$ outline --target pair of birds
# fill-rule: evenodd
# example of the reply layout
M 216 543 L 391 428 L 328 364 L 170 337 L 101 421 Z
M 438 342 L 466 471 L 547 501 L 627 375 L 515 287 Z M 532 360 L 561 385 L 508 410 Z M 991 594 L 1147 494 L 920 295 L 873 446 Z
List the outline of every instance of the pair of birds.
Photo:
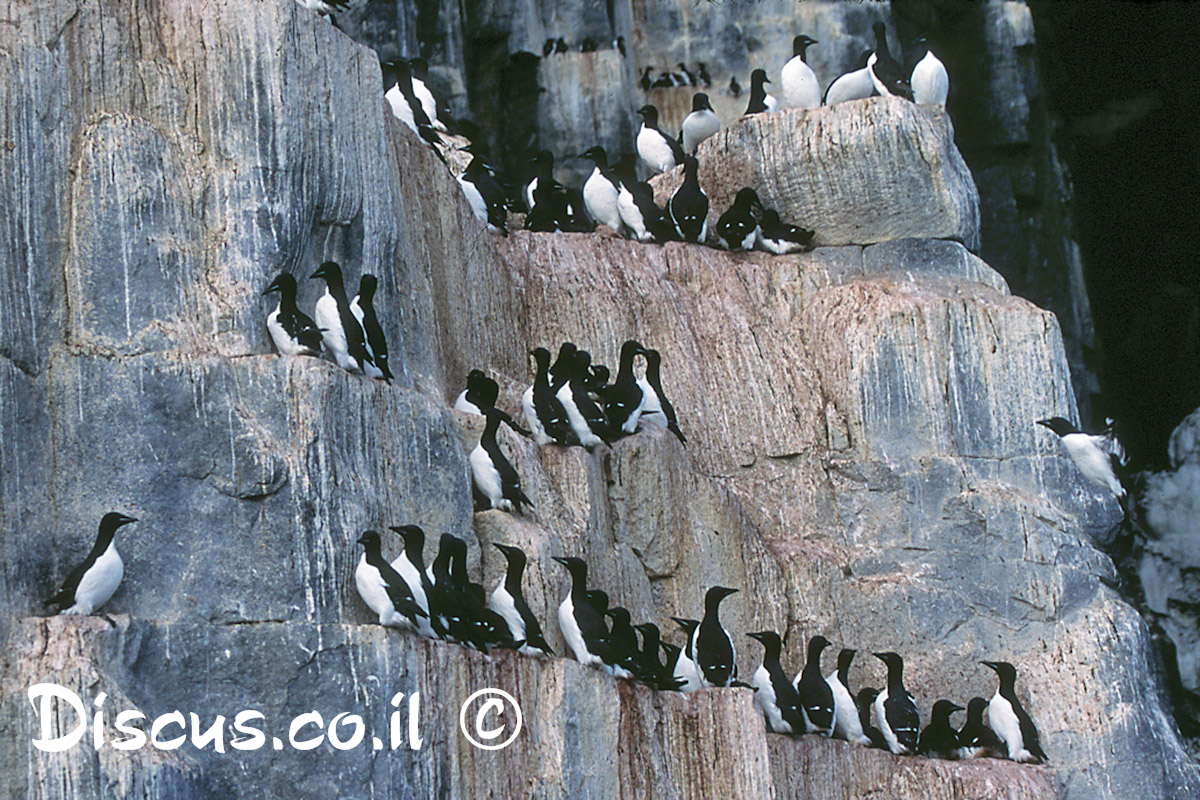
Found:
M 656 689 L 692 692 L 703 688 L 735 685 L 736 673 L 735 654 L 731 640 L 719 621 L 719 607 L 722 600 L 738 590 L 718 586 L 708 589 L 705 598 L 705 613 L 702 621 L 671 617 L 685 632 L 687 639 L 683 649 L 664 641 L 657 626 L 649 622 L 633 627 L 628 609 L 609 606 L 609 596 L 601 590 L 589 590 L 587 563 L 576 557 L 555 557 L 570 573 L 571 585 L 557 612 L 560 630 L 569 649 L 578 662 L 622 679 L 640 681 Z
M 900 96 L 920 104 L 945 106 L 949 88 L 949 79 L 944 65 L 931 50 L 925 36 L 917 39 L 910 50 L 908 66 L 903 66 L 891 55 L 887 41 L 886 25 L 877 21 L 873 26 L 877 47 L 864 53 L 855 68 L 832 81 L 822 96 L 819 78 L 807 63 L 807 49 L 818 42 L 805 34 L 793 38 L 793 55 L 780 70 L 780 101 L 766 92 L 765 84 L 770 83 L 764 70 L 756 69 L 751 76 L 751 92 L 746 114 L 775 112 L 782 108 L 799 108 L 810 109 L 868 97 L 875 94 Z
M 744 250 L 757 249 L 779 255 L 803 251 L 810 246 L 816 232 L 781 221 L 775 209 L 765 208 L 754 189 L 746 187 L 738 191 L 733 204 L 719 217 L 716 228 L 719 243 L 731 250 Z
M 898 755 L 915 753 L 945 758 L 965 758 L 985 755 L 1026 762 L 1044 762 L 1036 727 L 1015 694 L 1016 668 L 1006 662 L 980 662 L 997 672 L 1000 684 L 990 703 L 977 697 L 970 702 L 967 722 L 960 731 L 953 728 L 949 718 L 963 707 L 943 699 L 933 705 L 931 723 L 922 731 L 916 703 L 903 684 L 904 659 L 894 651 L 873 654 L 887 666 L 887 683 L 884 689 L 864 688 L 855 696 L 850 689 L 848 673 L 856 651 L 847 647 L 839 653 L 836 670 L 823 677 L 820 668 L 821 653 L 830 643 L 820 635 L 810 638 L 805 667 L 790 682 L 780 663 L 782 644 L 777 633 L 765 631 L 748 635 L 764 644 L 764 657 L 750 684 L 755 688 L 755 700 L 770 732 L 793 735 L 811 733 L 839 738 L 857 744 L 886 750 Z M 985 707 L 992 727 L 982 721 Z
M 505 577 L 489 596 L 480 584 L 471 581 L 466 569 L 467 547 L 465 541 L 448 533 L 442 535 L 435 560 L 427 567 L 424 560 L 425 532 L 417 525 L 406 525 L 389 528 L 403 539 L 403 551 L 390 562 L 383 556 L 381 535 L 370 529 L 356 540 L 365 549 L 355 569 L 356 588 L 363 601 L 378 617 L 380 625 L 410 630 L 422 636 L 455 642 L 485 652 L 491 647 L 506 647 L 537 658 L 555 655 L 543 636 L 540 625 L 524 598 L 522 583 L 527 560 L 521 548 L 495 542 L 506 559 Z
M 521 427 L 504 411 L 496 407 L 499 385 L 477 369 L 467 376 L 467 388 L 455 399 L 454 410 L 485 416 L 486 422 L 480 440 L 469 456 L 476 510 L 497 509 L 520 513 L 523 507 L 533 505 L 522 489 L 519 475 L 497 442 L 500 424 L 505 424 L 522 436 L 532 437 L 538 445 L 582 445 L 590 450 L 636 432 L 643 421 L 671 430 L 683 444 L 687 441 L 678 424 L 674 409 L 661 385 L 661 354 L 630 339 L 622 345 L 620 363 L 615 382 L 607 383 L 611 373 L 607 367 L 593 363 L 590 354 L 570 342 L 563 343 L 553 364 L 548 350 L 540 347 L 530 352 L 537 364 L 532 385 L 522 394 L 522 410 L 528 429 Z M 637 377 L 633 362 L 639 355 L 646 359 L 645 376 Z
M 393 377 L 389 367 L 386 340 L 373 305 L 377 284 L 376 276 L 366 273 L 361 276 L 358 294 L 351 300 L 347 297 L 340 265 L 327 260 L 310 278 L 325 280 L 326 291 L 316 302 L 313 319 L 300 310 L 297 304 L 298 284 L 290 273 L 280 273 L 262 294 L 280 292 L 278 307 L 267 316 L 266 325 L 275 347 L 281 355 L 320 356 L 323 347 L 340 367 L 350 372 L 390 382 Z
M 384 97 L 393 115 L 427 143 L 442 162 L 447 163 L 439 148 L 445 145 L 441 134 L 448 132 L 446 124 L 440 119 L 437 101 L 425 82 L 428 66 L 424 58 L 405 59 L 381 63 L 381 69 Z

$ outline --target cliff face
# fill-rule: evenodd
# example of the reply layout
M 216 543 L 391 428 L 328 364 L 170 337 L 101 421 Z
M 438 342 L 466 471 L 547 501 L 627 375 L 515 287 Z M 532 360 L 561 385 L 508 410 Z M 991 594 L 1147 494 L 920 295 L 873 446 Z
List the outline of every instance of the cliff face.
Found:
M 486 234 L 470 213 L 453 178 L 382 104 L 375 56 L 292 2 L 56 1 L 10 5 L 0 124 L 6 148 L 0 179 L 16 201 L 1 208 L 0 361 L 0 601 L 4 659 L 0 767 L 14 796 L 275 797 L 870 797 L 1183 797 L 1200 790 L 1146 672 L 1147 629 L 1110 589 L 1112 563 L 1093 548 L 1121 514 L 1090 489 L 1033 420 L 1075 407 L 1055 317 L 1010 294 L 1002 278 L 939 229 L 867 246 L 864 239 L 785 258 L 629 243 L 606 235 Z M 501 572 L 491 541 L 518 543 L 530 554 L 526 593 L 559 653 L 565 651 L 551 612 L 567 586 L 551 554 L 586 554 L 596 583 L 643 620 L 700 614 L 702 589 L 713 582 L 740 588 L 723 614 L 747 676 L 760 654 L 740 633 L 768 627 L 790 634 L 784 663 L 799 665 L 802 641 L 817 633 L 861 651 L 851 683 L 880 686 L 883 672 L 866 653 L 891 648 L 907 655 L 907 682 L 924 713 L 937 698 L 991 695 L 993 679 L 976 661 L 1001 656 L 1022 667 L 1020 689 L 1042 732 L 1051 767 L 904 760 L 835 743 L 767 737 L 744 689 L 674 697 L 622 685 L 571 663 L 479 654 L 378 628 L 356 595 L 352 578 L 362 529 L 409 522 L 467 537 L 472 569 L 490 588 Z M 488 368 L 510 410 L 529 379 L 527 350 L 571 338 L 610 364 L 629 335 L 664 352 L 664 379 L 690 442 L 651 429 L 594 456 L 504 438 L 536 507 L 528 517 L 472 512 L 465 456 L 480 423 L 447 410 L 468 368 Z M 232 717 L 243 708 L 263 711 L 268 738 L 308 711 L 362 713 L 372 734 L 384 737 L 395 692 L 420 692 L 422 749 L 233 752 L 96 749 L 90 737 L 65 754 L 40 753 L 26 689 L 37 681 L 57 682 L 110 709 Z M 350 376 L 324 361 L 272 356 L 262 320 L 274 304 L 258 294 L 280 269 L 305 277 L 326 257 L 381 278 L 378 300 L 398 381 L 391 387 Z M 97 517 L 111 508 L 142 518 L 119 535 L 127 579 L 100 619 L 40 619 L 39 603 L 89 546 Z M 515 695 L 527 727 L 509 749 L 475 750 L 457 731 L 459 705 L 485 686 Z M 839 125 L 898 119 L 911 129 L 929 124 L 925 111 L 874 101 L 837 110 Z M 311 308 L 319 290 L 302 280 L 301 307 Z M 706 170 L 736 155 L 706 155 Z M 51 730 L 73 727 L 65 712 Z

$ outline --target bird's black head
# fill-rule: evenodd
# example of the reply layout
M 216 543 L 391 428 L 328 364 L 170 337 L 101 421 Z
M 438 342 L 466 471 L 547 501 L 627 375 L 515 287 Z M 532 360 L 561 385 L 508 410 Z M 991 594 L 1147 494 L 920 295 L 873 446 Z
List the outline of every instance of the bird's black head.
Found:
M 793 42 L 793 56 L 801 56 L 802 58 L 806 55 L 806 51 L 809 46 L 819 43 L 806 35 L 799 35 L 794 37 Z
M 885 652 L 881 653 L 874 653 L 873 655 L 889 667 L 902 664 L 902 659 L 900 655 L 894 652 Z
M 342 281 L 342 274 L 340 266 L 337 262 L 331 261 L 326 261 L 310 276 L 310 280 L 319 278 L 324 279 L 327 283 L 336 282 L 340 284 Z
M 848 648 L 844 648 L 839 652 L 838 659 L 838 665 L 840 670 L 842 668 L 844 663 L 847 669 L 858 651 Z
M 510 567 L 517 566 L 523 567 L 526 563 L 526 555 L 520 548 L 513 546 L 500 543 L 493 543 L 495 547 L 505 555 L 507 562 Z
M 538 347 L 531 351 L 530 352 L 539 368 L 540 369 L 548 368 L 550 361 L 550 353 L 545 347 Z
M 699 621 L 685 618 L 671 617 L 672 620 L 684 631 L 687 636 L 691 636 L 699 625 Z
M 856 697 L 856 703 L 861 707 L 873 703 L 880 693 L 878 689 L 867 687 L 863 687 L 858 693 Z
M 593 589 L 586 592 L 587 599 L 591 605 L 602 613 L 606 613 L 609 605 L 609 596 L 603 590 Z
M 685 155 L 682 161 L 685 175 L 695 176 L 698 169 L 698 160 L 693 155 Z
M 1047 419 L 1039 420 L 1036 424 L 1046 427 L 1061 437 L 1073 433 L 1077 433 L 1078 429 L 1067 419 L 1060 417 L 1054 417 Z
M 279 291 L 284 294 L 291 293 L 294 297 L 297 287 L 296 279 L 289 273 L 284 272 L 279 274 L 261 294 L 265 295 L 275 291 Z
M 952 714 L 963 709 L 963 707 L 948 700 L 943 699 L 937 701 L 933 706 L 931 714 L 934 719 L 942 719 L 948 721 Z
M 778 226 L 780 223 L 780 219 L 778 213 L 775 209 L 765 209 L 763 213 L 762 222 L 764 228 Z
M 635 355 L 644 355 L 646 351 L 644 347 L 636 340 L 630 339 L 623 343 L 620 356 L 622 363 L 627 359 L 631 360 Z
M 597 166 L 602 168 L 607 168 L 608 161 L 606 152 L 602 146 L 593 146 L 581 154 L 579 158 L 589 159 Z
M 577 577 L 586 578 L 587 568 L 586 562 L 577 557 L 562 557 L 554 556 L 553 559 L 559 563 L 564 565 L 573 578 Z
M 372 300 L 377 288 L 377 277 L 369 273 L 365 273 L 360 277 L 359 294 L 362 302 L 368 302 Z
M 530 160 L 530 162 L 540 167 L 552 166 L 554 162 L 554 157 L 551 151 L 543 149 L 536 152 L 534 156 Z
M 767 77 L 765 70 L 761 69 L 755 69 L 751 75 L 751 82 L 752 86 L 760 86 L 764 84 L 770 83 Z
M 384 91 L 386 91 L 392 88 L 397 82 L 397 76 L 395 62 L 387 61 L 389 62 L 381 62 L 381 74 Z
M 734 204 L 743 209 L 752 207 L 762 210 L 763 206 L 756 192 L 753 188 L 746 187 L 739 190 L 735 196 Z
M 979 697 L 975 697 L 970 700 L 967 707 L 968 718 L 982 720 L 983 713 L 989 703 L 986 699 Z
M 629 611 L 622 607 L 612 607 L 607 610 L 605 615 L 612 619 L 614 624 L 622 627 L 629 626 L 631 622 L 631 616 Z
M 818 655 L 831 644 L 826 638 L 820 635 L 814 635 L 809 642 L 809 652 Z
M 645 124 L 650 127 L 657 126 L 658 116 L 658 110 L 654 105 L 648 104 L 640 108 L 637 113 L 642 116 Z
M 403 81 L 407 81 L 411 82 L 412 74 L 412 68 L 410 62 L 403 60 L 392 61 L 397 78 L 397 82 Z
M 726 597 L 738 592 L 738 589 L 717 586 L 713 586 L 706 592 L 705 599 L 705 605 L 706 609 L 715 609 L 721 602 Z
M 382 545 L 380 535 L 377 531 L 371 530 L 367 530 L 358 538 L 357 543 L 364 545 L 367 549 L 378 548 Z
M 697 93 L 693 96 L 692 111 L 695 112 L 705 110 L 713 111 L 708 95 L 705 93 Z
M 888 52 L 887 36 L 885 24 L 881 21 L 877 21 L 871 26 L 875 35 L 877 44 L 877 49 L 886 53 Z
M 108 512 L 102 518 L 100 522 L 100 532 L 110 534 L 119 528 L 127 524 L 138 521 L 137 519 L 117 512 Z
M 996 672 L 1001 682 L 1015 682 L 1016 674 L 1016 669 L 1011 663 L 999 661 L 981 661 L 980 663 L 986 666 Z
M 642 623 L 632 627 L 636 630 L 645 635 L 655 635 L 659 634 L 659 629 L 656 624 L 647 622 L 648 623 Z
M 768 652 L 772 650 L 778 651 L 782 649 L 782 641 L 778 633 L 771 631 L 761 631 L 749 633 L 746 635 L 756 640 L 763 644 Z
M 419 551 L 424 548 L 425 532 L 419 526 L 413 525 L 405 525 L 403 526 L 390 526 L 390 530 L 400 535 L 405 544 L 406 550 L 410 548 L 414 548 Z
M 426 79 L 429 66 L 427 60 L 419 56 L 408 60 L 408 63 L 411 70 L 412 74 L 422 81 Z

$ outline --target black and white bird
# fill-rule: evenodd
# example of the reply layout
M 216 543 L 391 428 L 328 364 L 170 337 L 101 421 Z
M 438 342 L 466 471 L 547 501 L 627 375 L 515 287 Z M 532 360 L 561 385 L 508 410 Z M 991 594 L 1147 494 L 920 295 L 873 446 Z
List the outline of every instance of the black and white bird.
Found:
M 556 443 L 562 445 L 568 444 L 572 433 L 566 410 L 555 395 L 549 381 L 550 354 L 547 349 L 539 347 L 529 353 L 534 357 L 536 363 L 535 376 L 532 384 L 522 395 L 522 408 L 525 420 L 531 431 L 534 441 L 540 446 Z
M 716 229 L 721 245 L 731 250 L 748 250 L 753 248 L 756 242 L 759 227 L 757 218 L 754 213 L 756 209 L 762 212 L 763 206 L 754 189 L 747 187 L 738 190 L 732 205 L 718 218 Z
M 416 57 L 409 60 L 410 74 L 414 94 L 431 125 L 437 131 L 446 131 L 446 126 L 438 119 L 437 101 L 425 82 L 428 75 L 428 63 L 424 58 Z
M 354 374 L 363 374 L 364 366 L 370 359 L 366 344 L 366 336 L 362 326 L 352 311 L 345 290 L 341 268 L 336 262 L 328 261 L 321 265 L 311 278 L 325 280 L 327 290 L 316 302 L 314 313 L 316 323 L 320 329 L 325 348 L 334 359 L 338 366 Z
M 837 670 L 828 674 L 825 679 L 832 693 L 834 704 L 834 737 L 865 746 L 870 745 L 870 739 L 864 732 L 853 694 L 850 690 L 848 673 L 856 651 L 848 648 L 843 648 L 838 655 Z
M 875 653 L 875 656 L 887 665 L 888 679 L 887 687 L 875 698 L 872 708 L 872 721 L 883 737 L 890 752 L 897 755 L 910 754 L 916 749 L 919 733 L 919 716 L 915 703 L 903 685 L 903 658 L 894 652 Z
M 599 405 L 592 399 L 587 390 L 587 383 L 590 376 L 590 356 L 586 351 L 576 350 L 564 367 L 567 380 L 557 392 L 556 396 L 566 413 L 570 428 L 581 445 L 590 450 L 600 445 L 609 443 L 613 437 L 607 421 Z
M 674 678 L 672 673 L 680 649 L 662 641 L 660 629 L 653 623 L 644 623 L 633 627 L 643 637 L 634 678 L 658 690 L 678 690 L 681 683 Z M 660 654 L 668 656 L 665 663 L 660 659 Z
M 673 138 L 664 133 L 658 126 L 658 111 L 655 106 L 648 104 L 640 108 L 638 112 L 643 119 L 636 138 L 636 149 L 643 162 L 656 174 L 668 172 L 682 162 L 685 154 L 681 145 Z
M 998 689 L 989 702 L 987 716 L 989 725 L 1005 745 L 1007 759 L 1025 763 L 1043 763 L 1048 760 L 1040 745 L 1038 730 L 1018 699 L 1015 690 L 1016 668 L 1008 662 L 981 661 L 981 663 L 996 672 L 999 680 Z
M 638 181 L 635 173 L 637 157 L 632 154 L 626 154 L 619 159 L 613 171 L 619 181 L 618 208 L 622 220 L 633 238 L 639 241 L 663 241 L 673 238 L 673 229 L 662 210 L 655 204 L 653 188 L 647 183 Z
M 538 232 L 558 232 L 569 231 L 573 229 L 570 199 L 565 188 L 550 175 L 540 175 L 532 192 L 533 205 L 524 222 L 524 229 Z
M 637 633 L 632 625 L 630 611 L 621 607 L 611 607 L 604 612 L 604 616 L 611 620 L 608 641 L 613 661 L 609 666 L 616 677 L 624 679 L 634 679 L 639 666 L 640 652 L 638 645 Z
M 891 55 L 888 48 L 886 28 L 883 22 L 876 22 L 873 26 L 876 39 L 876 49 L 868 59 L 867 65 L 875 89 L 880 95 L 889 96 L 893 95 L 912 100 L 912 91 L 902 67 Z
M 296 0 L 297 4 L 304 8 L 315 11 L 320 15 L 328 17 L 332 23 L 333 20 L 332 13 L 337 12 L 345 11 L 348 7 L 349 0 Z
M 819 81 L 816 75 L 806 62 L 806 52 L 808 47 L 819 42 L 805 35 L 800 35 L 793 38 L 793 56 L 783 67 L 780 72 L 781 108 L 793 108 L 812 109 L 821 106 L 821 90 Z
M 778 103 L 776 98 L 766 92 L 765 84 L 770 83 L 764 69 L 757 69 L 752 72 L 751 79 L 751 90 L 749 103 L 745 114 L 750 115 L 760 113 L 772 113 L 778 111 Z
M 634 361 L 637 356 L 646 354 L 645 348 L 635 340 L 628 340 L 622 345 L 617 376 L 615 382 L 607 388 L 604 394 L 604 413 L 611 429 L 627 436 L 636 432 L 647 399 L 643 388 L 639 385 L 634 368 Z
M 456 594 L 460 618 L 456 634 L 457 639 L 486 654 L 490 645 L 513 648 L 518 645 L 510 636 L 507 624 L 501 616 L 487 607 L 487 600 L 483 586 L 471 581 L 467 571 L 467 547 L 465 541 L 455 536 L 444 537 L 444 546 L 450 551 L 449 576 L 449 587 Z
M 782 222 L 775 209 L 766 209 L 763 213 L 755 243 L 755 248 L 778 255 L 804 251 L 811 243 L 815 233 L 802 227 Z
M 820 664 L 821 653 L 830 643 L 823 636 L 817 635 L 811 638 L 808 645 L 806 663 L 801 672 L 796 675 L 794 684 L 799 696 L 806 725 L 805 732 L 828 736 L 832 735 L 835 722 L 835 700 L 832 688 L 821 673 Z
M 60 590 L 44 603 L 49 606 L 57 606 L 59 614 L 70 615 L 91 615 L 108 601 L 116 591 L 123 579 L 124 564 L 113 542 L 115 531 L 123 526 L 137 521 L 137 519 L 115 512 L 109 512 L 102 517 L 94 545 L 81 564 L 69 573 Z
M 431 579 L 425 564 L 423 554 L 425 538 L 425 530 L 415 525 L 393 526 L 389 529 L 401 536 L 405 548 L 390 564 L 408 587 L 416 604 L 426 615 L 415 620 L 418 634 L 429 638 L 441 637 L 445 633 L 444 629 L 438 630 L 434 625 L 435 619 L 430 615 L 429 596 L 431 589 Z
M 763 661 L 752 677 L 751 684 L 754 690 L 754 702 L 763 714 L 768 730 L 776 733 L 797 735 L 805 732 L 805 721 L 799 696 L 793 684 L 788 681 L 780 663 L 782 643 L 778 634 L 769 630 L 747 634 L 764 645 Z
M 700 622 L 696 620 L 673 617 L 671 618 L 685 633 L 685 646 L 679 650 L 671 664 L 671 672 L 680 692 L 689 693 L 704 689 L 703 676 L 695 660 L 694 644 L 695 634 Z
M 962 759 L 980 757 L 1004 758 L 1007 753 L 1007 746 L 987 724 L 983 718 L 989 702 L 983 698 L 975 697 L 968 702 L 966 721 L 958 733 L 960 747 L 957 756 Z
M 692 638 L 692 650 L 704 687 L 729 687 L 737 677 L 736 652 L 731 638 L 719 621 L 719 606 L 724 598 L 739 591 L 736 589 L 714 586 L 707 591 L 705 598 L 705 613 Z
M 480 370 L 472 369 L 468 374 L 466 382 L 466 388 L 458 395 L 453 406 L 455 411 L 477 415 L 482 415 L 485 408 L 495 407 L 499 392 L 499 387 L 496 381 L 490 378 Z
M 527 559 L 525 553 L 518 547 L 497 543 L 493 543 L 505 556 L 507 565 L 505 577 L 492 593 L 487 606 L 503 618 L 513 641 L 520 643 L 519 650 L 522 654 L 539 657 L 554 657 L 553 651 L 545 640 L 540 624 L 525 600 L 523 593 L 522 581 Z
M 507 235 L 507 211 L 503 189 L 489 171 L 484 160 L 476 153 L 458 181 L 475 216 L 486 223 L 489 232 L 499 235 Z
M 315 322 L 297 307 L 297 283 L 294 277 L 288 273 L 280 273 L 264 291 L 263 295 L 276 291 L 280 292 L 280 300 L 276 309 L 267 316 L 266 325 L 275 347 L 281 355 L 298 355 L 319 356 L 322 348 L 321 332 Z
M 914 43 L 914 50 L 911 56 L 915 61 L 910 78 L 910 84 L 914 102 L 923 105 L 938 105 L 944 107 L 948 98 L 949 80 L 945 66 L 930 49 L 926 37 L 920 37 Z
M 687 154 L 694 155 L 700 143 L 706 139 L 716 134 L 720 129 L 720 123 L 711 105 L 708 95 L 704 93 L 696 93 L 693 97 L 692 110 L 685 118 L 681 126 L 680 139 L 683 149 Z
M 879 694 L 879 690 L 869 687 L 863 687 L 856 696 L 856 705 L 858 710 L 860 722 L 864 735 L 868 738 L 870 747 L 885 750 L 889 749 L 883 735 L 872 723 L 873 711 L 873 705 Z
M 369 530 L 364 532 L 357 541 L 365 550 L 355 571 L 355 582 L 360 596 L 369 608 L 378 615 L 380 625 L 417 630 L 417 619 L 427 615 L 415 601 L 407 584 L 382 555 L 380 534 L 376 531 Z
M 667 210 L 672 224 L 677 235 L 682 241 L 698 243 L 705 241 L 707 231 L 708 197 L 701 187 L 698 178 L 698 160 L 693 156 L 684 156 L 682 161 L 683 165 L 683 181 L 667 203 Z
M 385 99 L 396 117 L 433 148 L 439 159 L 446 162 L 437 146 L 444 144 L 442 140 L 415 93 L 412 71 L 409 62 L 402 60 L 381 64 L 385 86 Z
M 642 388 L 645 400 L 642 412 L 641 419 L 668 429 L 677 437 L 682 444 L 686 444 L 686 439 L 678 424 L 675 410 L 662 388 L 661 377 L 661 355 L 656 349 L 647 349 L 644 354 L 646 361 L 645 377 L 638 379 L 638 385 Z
M 566 596 L 558 608 L 558 619 L 560 630 L 566 643 L 579 663 L 609 672 L 607 663 L 612 661 L 611 651 L 607 643 L 608 629 L 601 614 L 587 598 L 587 565 L 583 560 L 575 557 L 556 557 L 552 558 L 566 567 L 571 577 L 571 586 Z
M 368 358 L 363 364 L 364 373 L 369 377 L 391 382 L 393 375 L 388 366 L 388 354 L 385 336 L 377 318 L 373 304 L 373 300 L 377 286 L 377 279 L 373 274 L 365 273 L 360 278 L 359 292 L 352 300 L 350 306 L 351 311 L 363 329 Z
M 551 151 L 543 149 L 536 152 L 529 162 L 532 166 L 532 175 L 522 188 L 522 196 L 527 213 L 533 210 L 535 203 L 534 193 L 542 178 L 553 179 L 554 157 Z
M 573 342 L 566 341 L 561 344 L 553 362 L 548 370 L 548 374 L 552 390 L 557 393 L 569 380 L 578 348 Z
M 920 733 L 916 750 L 917 754 L 946 759 L 957 759 L 960 748 L 958 733 L 951 723 L 951 716 L 964 708 L 946 699 L 936 701 L 931 711 L 931 721 Z
M 499 509 L 520 514 L 523 505 L 534 506 L 521 488 L 519 475 L 499 446 L 496 437 L 501 421 L 513 426 L 512 421 L 508 414 L 494 407 L 483 410 L 486 424 L 479 443 L 469 456 L 476 510 Z
M 1066 451 L 1085 477 L 1095 484 L 1110 491 L 1120 500 L 1127 494 L 1116 473 L 1123 450 L 1110 431 L 1103 434 L 1093 435 L 1082 432 L 1071 422 L 1060 416 L 1038 421 L 1038 425 L 1044 426 L 1059 436 Z
M 596 222 L 607 226 L 619 234 L 623 232 L 623 221 L 618 207 L 619 181 L 609 168 L 607 155 L 603 147 L 595 146 L 582 153 L 581 157 L 592 161 L 595 167 L 583 185 L 583 197 L 584 205 L 588 213 Z
M 823 100 L 824 105 L 830 106 L 843 102 L 867 98 L 876 94 L 873 80 L 867 64 L 874 51 L 866 50 L 856 62 L 856 69 L 843 74 L 834 80 L 826 90 Z

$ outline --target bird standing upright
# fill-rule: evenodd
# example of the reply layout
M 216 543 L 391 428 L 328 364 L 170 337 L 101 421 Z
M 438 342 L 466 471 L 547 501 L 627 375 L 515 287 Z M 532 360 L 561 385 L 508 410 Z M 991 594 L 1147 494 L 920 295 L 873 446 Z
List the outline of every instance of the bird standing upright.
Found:
M 520 514 L 522 505 L 534 506 L 521 488 L 519 475 L 499 446 L 496 437 L 501 421 L 513 426 L 512 420 L 507 413 L 493 407 L 484 410 L 486 424 L 479 443 L 469 456 L 477 510 L 500 509 Z
M 830 643 L 823 636 L 817 635 L 811 638 L 808 645 L 806 663 L 800 674 L 796 676 L 795 686 L 798 693 L 806 724 L 806 732 L 830 737 L 834 728 L 834 710 L 835 700 L 832 689 L 821 673 L 820 666 L 821 653 Z
M 388 353 L 385 337 L 375 312 L 373 301 L 377 285 L 376 276 L 366 273 L 361 276 L 359 292 L 352 300 L 350 306 L 351 311 L 364 330 L 366 348 L 368 355 L 367 361 L 363 363 L 364 373 L 370 377 L 390 382 L 393 376 L 388 366 Z
M 751 91 L 749 103 L 745 114 L 750 115 L 760 113 L 776 112 L 778 108 L 778 102 L 774 97 L 766 92 L 765 84 L 770 83 L 764 69 L 755 69 L 751 76 Z
M 505 555 L 507 565 L 505 577 L 489 597 L 488 607 L 505 619 L 513 642 L 521 642 L 519 650 L 522 654 L 545 658 L 554 656 L 553 651 L 545 640 L 539 623 L 524 597 L 522 581 L 527 559 L 525 554 L 520 548 L 495 542 L 496 547 Z
M 708 95 L 704 93 L 696 93 L 693 97 L 692 110 L 684 120 L 681 127 L 680 139 L 684 152 L 690 155 L 694 155 L 700 143 L 714 135 L 720 130 L 720 123 L 712 108 Z
M 60 590 L 44 603 L 58 607 L 58 613 L 65 615 L 91 615 L 108 601 L 119 587 L 124 575 L 124 564 L 113 542 L 116 529 L 139 520 L 116 512 L 109 512 L 102 517 L 94 544 L 82 563 L 69 573 Z
M 736 653 L 732 640 L 721 624 L 719 618 L 719 606 L 724 598 L 739 590 L 714 585 L 707 592 L 705 598 L 705 613 L 692 638 L 692 651 L 704 685 L 710 687 L 727 687 L 737 678 Z
M 999 680 L 998 688 L 988 705 L 988 724 L 1004 743 L 1010 760 L 1027 763 L 1042 763 L 1048 760 L 1040 745 L 1038 730 L 1018 699 L 1015 690 L 1016 668 L 1008 662 L 981 661 L 981 663 L 996 672 Z
M 797 735 L 805 732 L 805 719 L 800 707 L 800 698 L 794 686 L 788 681 L 780 663 L 782 644 L 778 634 L 769 630 L 747 634 L 764 645 L 763 662 L 756 671 L 750 685 L 755 689 L 754 702 L 763 714 L 768 730 L 776 733 Z
M 324 279 L 327 291 L 317 301 L 314 312 L 315 320 L 322 332 L 322 338 L 326 349 L 333 357 L 338 366 L 353 374 L 363 374 L 363 365 L 369 361 L 365 333 L 360 323 L 351 310 L 344 286 L 341 268 L 336 262 L 326 261 L 312 274 L 311 279 Z
M 319 356 L 322 348 L 321 331 L 312 319 L 298 309 L 297 302 L 297 283 L 294 277 L 288 273 L 280 273 L 263 293 L 264 295 L 274 291 L 280 291 L 280 300 L 276 309 L 268 315 L 266 322 L 267 328 L 276 349 L 282 355 L 298 355 Z
M 682 241 L 697 243 L 703 242 L 706 238 L 709 201 L 698 180 L 698 160 L 693 156 L 684 156 L 683 161 L 684 173 L 683 181 L 668 202 L 667 210 L 676 233 Z
M 806 35 L 800 35 L 793 38 L 793 57 L 781 68 L 780 79 L 781 93 L 780 97 L 781 107 L 811 109 L 819 107 L 821 103 L 821 90 L 817 76 L 806 62 L 807 47 L 819 43 Z
M 685 154 L 680 144 L 673 138 L 664 133 L 658 126 L 658 111 L 655 106 L 648 104 L 640 108 L 638 112 L 643 118 L 636 139 L 636 149 L 643 162 L 656 174 L 668 172 L 681 163 Z
M 911 72 L 910 82 L 914 102 L 923 105 L 938 105 L 944 107 L 948 98 L 949 80 L 945 66 L 930 49 L 926 37 L 921 37 L 915 41 L 913 57 L 916 63 Z
M 903 658 L 894 652 L 875 653 L 875 656 L 887 665 L 888 681 L 887 686 L 876 698 L 872 707 L 874 724 L 881 733 L 890 751 L 898 755 L 913 753 L 917 745 L 919 733 L 919 715 L 915 704 L 903 683 Z

